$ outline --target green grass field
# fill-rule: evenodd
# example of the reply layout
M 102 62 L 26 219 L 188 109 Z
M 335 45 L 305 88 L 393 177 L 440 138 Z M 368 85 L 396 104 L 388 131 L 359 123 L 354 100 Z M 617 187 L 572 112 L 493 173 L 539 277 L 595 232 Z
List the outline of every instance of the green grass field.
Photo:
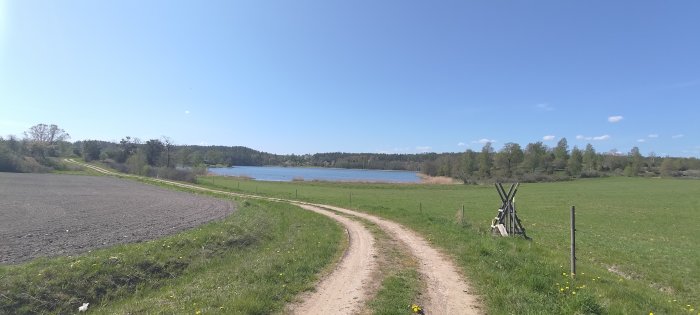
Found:
M 176 235 L 142 243 L 122 245 L 90 252 L 76 256 L 37 259 L 20 265 L 0 266 L 0 314 L 75 313 L 82 303 L 90 302 L 89 313 L 114 314 L 212 314 L 264 314 L 278 312 L 299 293 L 312 288 L 320 273 L 341 256 L 344 242 L 342 230 L 332 219 L 286 204 L 260 201 L 243 201 L 236 212 L 224 220 L 210 223 Z
M 700 196 L 700 181 L 629 178 L 589 179 L 558 183 L 522 184 L 516 199 L 519 214 L 532 241 L 494 237 L 490 236 L 489 224 L 501 202 L 493 186 L 375 184 L 308 182 L 261 182 L 222 177 L 200 177 L 199 184 L 235 191 L 338 205 L 371 213 L 400 222 L 421 233 L 455 259 L 483 297 L 489 313 L 550 313 L 671 314 L 683 313 L 698 314 L 700 303 Z M 569 211 L 571 204 L 577 207 L 577 238 L 578 274 L 575 282 L 569 278 Z M 456 213 L 465 205 L 466 226 L 456 223 Z

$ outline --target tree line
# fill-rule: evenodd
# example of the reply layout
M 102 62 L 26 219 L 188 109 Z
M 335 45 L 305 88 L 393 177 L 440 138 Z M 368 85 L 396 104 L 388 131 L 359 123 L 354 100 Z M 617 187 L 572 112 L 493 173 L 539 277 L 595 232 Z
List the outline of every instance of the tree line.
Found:
M 518 143 L 507 143 L 498 151 L 494 150 L 491 143 L 486 143 L 479 152 L 468 150 L 461 154 L 443 154 L 434 160 L 424 162 L 421 172 L 433 176 L 446 176 L 460 179 L 467 183 L 486 181 L 523 181 L 528 182 L 565 180 L 573 178 L 594 177 L 617 175 L 630 176 L 700 177 L 700 160 L 693 158 L 677 158 L 667 157 L 661 158 L 652 153 L 645 157 L 640 152 L 638 148 L 634 146 L 627 155 L 614 151 L 598 153 L 590 143 L 583 150 L 575 146 L 570 151 L 566 138 L 562 138 L 555 147 L 549 148 L 541 142 L 529 143 L 523 149 Z
M 372 153 L 347 153 L 339 152 L 297 155 L 281 155 L 263 152 L 240 146 L 213 146 L 177 145 L 169 136 L 145 141 L 127 136 L 116 142 L 93 140 L 69 142 L 70 135 L 56 125 L 39 124 L 30 128 L 21 139 L 14 136 L 0 137 L 0 171 L 23 172 L 43 172 L 66 167 L 57 157 L 78 157 L 88 161 L 101 161 L 118 170 L 129 173 L 190 181 L 198 174 L 203 174 L 209 166 L 300 166 L 417 171 L 430 176 L 445 176 L 459 179 L 467 183 L 491 181 L 541 181 L 564 180 L 573 178 L 617 175 L 640 176 L 700 177 L 700 159 L 659 157 L 652 153 L 644 157 L 636 147 L 626 154 L 615 152 L 598 153 L 590 143 L 583 150 L 575 146 L 570 150 L 567 140 L 563 138 L 552 148 L 540 142 L 530 143 L 523 147 L 516 143 L 507 143 L 497 152 L 490 143 L 486 143 L 480 151 L 467 150 L 461 153 L 386 154 Z

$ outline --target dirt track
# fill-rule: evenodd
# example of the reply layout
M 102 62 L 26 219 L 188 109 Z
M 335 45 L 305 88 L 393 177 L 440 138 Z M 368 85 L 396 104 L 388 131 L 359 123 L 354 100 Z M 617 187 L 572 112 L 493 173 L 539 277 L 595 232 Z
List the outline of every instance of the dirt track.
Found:
M 440 252 L 432 247 L 423 237 L 397 223 L 364 213 L 334 206 L 320 205 L 322 207 L 366 219 L 376 224 L 391 236 L 406 245 L 419 262 L 420 266 L 419 271 L 423 276 L 427 286 L 427 300 L 424 308 L 427 314 L 478 314 L 482 313 L 479 301 L 474 293 L 452 262 Z
M 275 198 L 257 196 L 224 191 L 206 188 L 194 185 L 162 180 L 153 180 L 166 184 L 198 190 L 254 199 L 260 199 L 291 203 L 310 209 L 331 210 L 366 219 L 376 224 L 393 238 L 405 244 L 420 263 L 419 271 L 422 275 L 427 287 L 427 298 L 424 309 L 426 314 L 479 314 L 483 313 L 479 300 L 457 268 L 451 260 L 434 248 L 421 236 L 397 223 L 365 213 L 339 207 Z M 351 314 L 359 313 L 351 308 L 329 310 L 324 308 L 323 301 L 344 300 L 349 296 L 355 296 L 362 297 L 368 294 L 368 286 L 364 285 L 366 277 L 363 272 L 355 275 L 362 281 L 354 281 L 351 290 L 349 281 L 344 291 L 328 290 L 323 283 L 342 283 L 341 279 L 348 279 L 333 272 L 320 282 L 317 291 L 327 291 L 304 297 L 303 303 L 309 307 L 305 309 L 306 313 L 313 314 L 322 314 L 330 312 L 334 314 Z M 351 245 L 347 250 L 340 264 L 348 260 L 354 260 L 363 254 Z M 76 163 L 103 173 L 120 176 L 124 176 L 101 168 L 81 163 Z M 332 216 L 320 211 L 316 211 L 325 215 Z
M 232 204 L 223 200 L 160 188 L 127 180 L 105 177 L 41 174 L 0 173 L 0 264 L 19 263 L 36 257 L 75 254 L 95 248 L 124 243 L 137 242 L 175 233 L 225 216 L 233 211 Z
M 302 297 L 303 302 L 290 308 L 292 314 L 316 315 L 333 314 L 353 314 L 363 307 L 369 297 L 366 288 L 371 279 L 372 272 L 377 268 L 377 254 L 374 244 L 374 236 L 361 223 L 328 210 L 308 205 L 298 205 L 302 208 L 328 216 L 341 223 L 347 229 L 349 245 L 344 256 L 336 266 L 334 270 L 318 284 L 315 291 Z

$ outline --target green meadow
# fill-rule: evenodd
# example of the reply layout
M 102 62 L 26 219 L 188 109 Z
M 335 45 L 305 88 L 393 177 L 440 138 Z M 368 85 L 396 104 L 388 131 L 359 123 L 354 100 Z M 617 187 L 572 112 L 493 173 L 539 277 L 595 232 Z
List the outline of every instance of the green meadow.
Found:
M 343 206 L 395 220 L 419 232 L 453 258 L 481 295 L 489 313 L 539 314 L 543 313 L 644 314 L 700 313 L 700 196 L 700 181 L 620 177 L 553 183 L 522 184 L 516 197 L 516 207 L 531 240 L 490 236 L 490 223 L 501 203 L 494 186 L 385 184 L 310 182 L 261 182 L 235 178 L 205 176 L 197 179 L 201 185 L 233 191 Z M 572 204 L 577 208 L 577 276 L 573 280 L 569 274 L 569 217 Z M 457 218 L 462 205 L 465 209 L 464 222 Z

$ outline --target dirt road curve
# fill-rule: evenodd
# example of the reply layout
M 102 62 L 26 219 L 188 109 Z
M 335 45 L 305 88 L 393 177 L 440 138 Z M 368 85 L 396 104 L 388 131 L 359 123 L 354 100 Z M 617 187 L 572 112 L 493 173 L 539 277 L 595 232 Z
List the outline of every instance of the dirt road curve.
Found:
M 383 219 L 367 214 L 333 206 L 321 205 L 321 207 L 356 216 L 366 219 L 376 224 L 386 232 L 406 245 L 421 264 L 419 272 L 423 275 L 427 285 L 427 291 L 428 301 L 424 308 L 428 314 L 477 314 L 481 313 L 478 300 L 470 288 L 451 261 L 434 248 L 421 236 L 397 223 Z
M 431 246 L 423 237 L 397 223 L 364 213 L 333 206 L 309 203 L 283 199 L 263 197 L 216 190 L 182 183 L 160 180 L 155 180 L 160 182 L 182 187 L 254 199 L 260 199 L 297 204 L 307 209 L 327 215 L 327 209 L 366 219 L 376 224 L 392 237 L 406 245 L 419 262 L 420 266 L 420 271 L 427 286 L 427 301 L 424 308 L 426 314 L 483 314 L 478 299 L 450 259 Z M 339 300 L 351 296 L 360 298 L 366 294 L 366 290 L 354 291 L 350 295 L 346 278 L 333 273 L 320 283 L 338 283 L 344 286 L 339 292 L 332 288 L 336 285 L 326 284 L 332 287 L 318 286 L 319 297 L 309 297 L 305 302 L 305 308 L 300 308 L 304 313 L 321 314 L 358 313 L 349 309 L 340 309 L 336 307 L 329 309 L 323 308 L 326 302 Z M 352 247 L 352 243 L 346 253 L 344 259 L 358 255 L 358 251 Z M 80 163 L 103 173 L 122 176 L 124 175 Z M 369 272 L 369 269 L 361 269 L 362 273 L 354 274 L 357 278 L 364 279 L 364 272 Z M 366 280 L 359 280 L 360 286 Z M 360 258 L 348 258 L 354 260 Z
M 340 215 L 334 212 L 317 207 L 301 204 L 302 208 L 328 216 L 341 223 L 347 230 L 349 238 L 349 245 L 345 254 L 332 273 L 323 279 L 317 286 L 315 292 L 307 294 L 301 298 L 304 302 L 290 306 L 288 310 L 293 314 L 315 315 L 336 314 L 353 314 L 362 308 L 369 297 L 366 288 L 371 279 L 371 274 L 377 268 L 376 253 L 373 235 L 359 222 Z
M 227 215 L 233 211 L 232 204 L 224 200 L 165 189 L 132 181 L 106 177 L 42 174 L 0 173 L 0 264 L 17 263 L 37 257 L 74 254 L 95 248 L 152 239 L 178 232 Z

